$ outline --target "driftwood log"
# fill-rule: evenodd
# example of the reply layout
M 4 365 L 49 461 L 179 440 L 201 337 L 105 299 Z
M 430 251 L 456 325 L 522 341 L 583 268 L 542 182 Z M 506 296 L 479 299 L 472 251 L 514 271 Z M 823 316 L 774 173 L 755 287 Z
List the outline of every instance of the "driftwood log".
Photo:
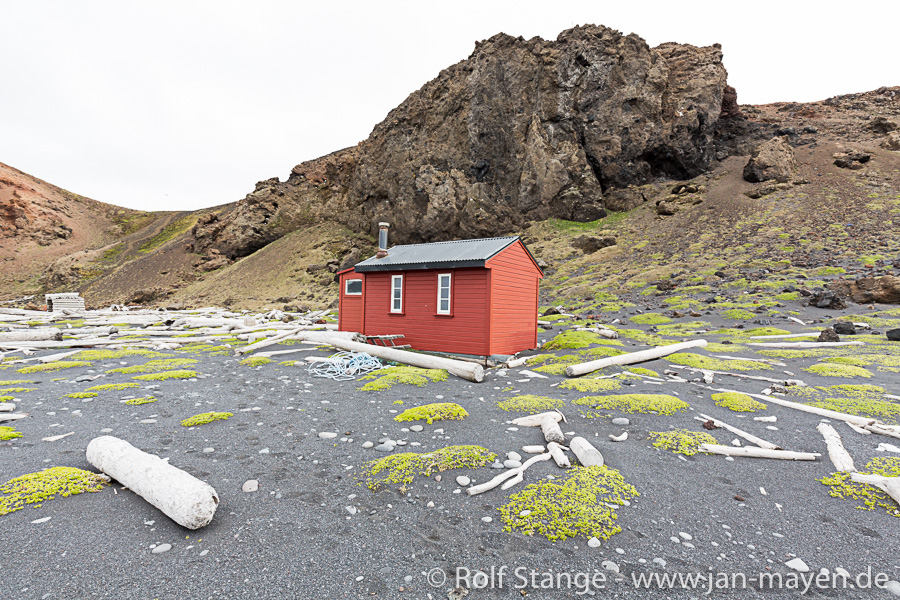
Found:
M 550 452 L 533 456 L 526 461 L 519 467 L 510 469 L 498 475 L 489 481 L 482 484 L 475 485 L 467 488 L 466 493 L 470 496 L 477 495 L 495 488 L 503 484 L 501 489 L 507 489 L 522 481 L 522 473 L 533 464 L 552 459 Z
M 817 431 L 822 434 L 827 447 L 829 457 L 837 470 L 841 472 L 855 472 L 856 470 L 852 457 L 846 449 L 843 444 L 839 434 L 831 425 L 824 423 L 819 423 L 817 427 Z
M 720 427 L 729 431 L 762 448 L 766 448 L 774 450 L 779 450 L 783 448 L 728 424 L 707 415 L 701 413 L 700 417 L 694 417 L 694 419 L 703 422 L 712 421 L 716 427 Z
M 856 473 L 850 473 L 851 480 L 858 483 L 864 483 L 872 485 L 884 491 L 900 505 L 900 477 L 885 477 L 877 475 L 873 475 Z
M 680 343 L 657 347 L 646 350 L 615 356 L 608 357 L 593 361 L 571 365 L 566 368 L 566 376 L 571 377 L 581 376 L 612 365 L 628 365 L 661 358 L 688 348 L 700 348 L 708 346 L 706 340 L 699 339 Z
M 540 427 L 546 441 L 561 444 L 565 443 L 565 437 L 558 423 L 564 419 L 563 414 L 556 411 L 551 411 L 517 418 L 512 421 L 513 425 L 529 427 Z
M 86 458 L 91 465 L 130 489 L 161 511 L 177 523 L 189 529 L 199 529 L 210 523 L 219 503 L 218 493 L 211 486 L 184 471 L 173 466 L 159 457 L 139 450 L 126 441 L 110 436 L 103 436 L 94 439 L 87 445 Z
M 850 341 L 848 342 L 796 342 L 774 343 L 748 343 L 749 346 L 773 348 L 817 348 L 828 347 L 851 346 L 861 346 L 865 343 L 861 341 Z
M 582 466 L 602 466 L 604 462 L 603 456 L 592 444 L 582 437 L 575 437 L 570 441 L 569 446 L 570 450 L 575 454 Z
M 568 458 L 565 454 L 562 446 L 555 442 L 551 442 L 547 444 L 547 449 L 553 459 L 560 468 L 569 468 L 571 464 Z
M 792 451 L 778 450 L 746 446 L 740 447 L 735 447 L 711 444 L 701 444 L 699 448 L 701 452 L 731 456 L 780 459 L 788 460 L 813 461 L 821 454 L 816 453 L 796 452 Z
M 24 329 L 7 332 L 0 332 L 0 341 L 7 344 L 10 342 L 29 342 L 52 341 L 61 341 L 63 333 L 61 329 L 48 327 L 49 328 Z

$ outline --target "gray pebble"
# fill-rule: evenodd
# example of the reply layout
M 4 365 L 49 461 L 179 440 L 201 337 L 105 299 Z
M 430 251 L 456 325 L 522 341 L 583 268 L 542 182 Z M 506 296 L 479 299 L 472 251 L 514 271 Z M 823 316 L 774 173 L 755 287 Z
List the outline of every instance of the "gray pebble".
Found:
M 383 443 L 378 445 L 373 448 L 377 451 L 388 453 L 393 451 L 394 450 L 394 446 L 390 444 Z
M 626 426 L 630 424 L 630 423 L 629 419 L 622 417 L 618 417 L 613 419 L 612 420 L 612 424 L 620 426 Z
M 160 554 L 168 551 L 172 548 L 171 544 L 165 543 L 159 545 L 152 550 L 152 554 Z

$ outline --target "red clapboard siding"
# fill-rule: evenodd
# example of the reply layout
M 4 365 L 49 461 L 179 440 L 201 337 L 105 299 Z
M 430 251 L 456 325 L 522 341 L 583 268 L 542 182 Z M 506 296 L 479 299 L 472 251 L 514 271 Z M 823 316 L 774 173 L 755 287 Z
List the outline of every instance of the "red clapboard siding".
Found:
M 365 296 L 364 331 L 365 335 L 404 334 L 405 338 L 397 342 L 410 344 L 414 349 L 477 355 L 489 355 L 486 322 L 488 290 L 486 269 L 472 268 L 470 269 L 423 270 L 365 273 Z M 451 272 L 451 316 L 437 315 L 438 274 Z M 390 314 L 390 288 L 392 275 L 403 275 L 403 314 Z
M 537 346 L 537 321 L 539 280 L 543 276 L 521 242 L 517 241 L 489 260 L 486 264 L 491 270 L 490 345 L 490 354 L 511 354 Z
M 362 332 L 364 328 L 364 324 L 363 317 L 364 313 L 365 281 L 363 274 L 358 274 L 351 270 L 341 273 L 339 281 L 339 311 L 338 326 L 339 330 L 344 331 Z M 363 295 L 349 295 L 345 294 L 347 279 L 363 279 Z

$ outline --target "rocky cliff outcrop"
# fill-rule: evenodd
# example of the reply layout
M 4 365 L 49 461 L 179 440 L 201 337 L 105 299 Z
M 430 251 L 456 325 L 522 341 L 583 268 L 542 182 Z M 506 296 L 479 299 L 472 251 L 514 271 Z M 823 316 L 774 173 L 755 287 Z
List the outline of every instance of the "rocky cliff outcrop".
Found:
M 509 232 L 529 220 L 557 217 L 585 221 L 604 216 L 603 190 L 646 182 L 661 176 L 691 178 L 707 168 L 712 157 L 712 136 L 722 107 L 727 78 L 719 45 L 701 48 L 669 42 L 652 49 L 640 38 L 600 26 L 583 26 L 562 32 L 556 41 L 517 38 L 501 34 L 479 43 L 469 58 L 445 70 L 406 99 L 357 146 L 296 166 L 287 181 L 265 180 L 232 211 L 195 227 L 196 249 L 214 247 L 233 258 L 247 254 L 295 228 L 329 217 L 358 231 L 369 232 L 380 219 L 392 222 L 393 241 L 399 243 L 483 236 Z

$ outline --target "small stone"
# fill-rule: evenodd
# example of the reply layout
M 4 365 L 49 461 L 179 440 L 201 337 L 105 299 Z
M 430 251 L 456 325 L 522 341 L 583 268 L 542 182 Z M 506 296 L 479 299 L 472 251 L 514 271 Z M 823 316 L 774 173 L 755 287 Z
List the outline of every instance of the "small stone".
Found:
M 209 551 L 207 548 L 199 553 L 199 557 L 200 555 L 201 557 L 207 555 Z
M 367 441 L 362 444 L 362 448 L 367 449 L 372 448 L 374 445 L 374 443 L 370 441 Z
M 433 501 L 429 501 L 426 505 L 426 507 L 431 508 L 432 508 L 436 505 L 435 504 Z
M 244 483 L 242 487 L 242 491 L 246 493 L 257 492 L 259 485 L 257 480 L 249 480 Z
M 495 460 L 495 461 L 491 466 L 492 469 L 501 469 L 505 468 L 503 462 L 502 464 L 499 460 Z
M 630 423 L 629 419 L 622 417 L 618 417 L 611 420 L 612 424 L 619 426 L 626 426 L 630 424 Z
M 377 451 L 388 453 L 392 452 L 394 450 L 395 446 L 387 443 L 383 443 L 378 445 L 373 448 Z
M 147 418 L 149 419 L 144 419 L 139 422 L 141 424 L 153 424 L 157 423 L 157 419 L 151 419 Z
M 507 453 L 507 459 L 519 462 L 521 462 L 521 455 L 516 452 L 512 451 Z
M 619 568 L 617 564 L 611 561 L 606 560 L 601 563 L 601 567 L 606 570 L 610 571 L 614 573 L 619 574 Z
M 358 511 L 357 507 L 351 506 L 345 506 L 345 510 L 351 515 L 356 515 Z
M 260 450 L 257 452 L 260 454 L 268 454 L 270 453 L 270 449 L 268 448 L 264 448 Z
M 332 439 L 336 438 L 338 434 L 333 432 L 321 432 L 317 435 L 321 439 Z
M 486 516 L 481 518 L 481 521 L 485 523 L 489 523 L 493 521 L 492 517 Z
M 160 554 L 168 551 L 172 548 L 171 544 L 166 543 L 162 544 L 161 544 L 153 549 L 152 552 L 154 554 Z
M 596 548 L 601 546 L 601 541 L 596 537 L 592 537 L 587 542 L 588 546 L 592 548 Z
M 43 518 L 42 518 L 31 521 L 31 524 L 41 524 L 50 521 L 52 517 L 45 517 Z
M 456 481 L 459 486 L 465 487 L 469 485 L 471 481 L 469 477 L 460 475 L 462 476 L 456 476 Z
M 679 532 L 679 536 L 684 540 L 689 541 L 693 539 L 691 535 L 685 532 Z
M 415 432 L 419 432 L 423 431 L 424 427 L 421 425 L 411 425 L 409 428 L 410 431 Z
M 896 329 L 893 329 L 886 332 L 887 339 L 893 341 L 900 341 L 900 328 Z
M 811 570 L 803 560 L 799 558 L 795 558 L 785 563 L 785 567 L 786 566 L 796 571 L 801 573 L 805 573 Z
M 503 466 L 508 469 L 511 469 L 521 467 L 521 462 L 517 460 L 509 460 L 509 459 L 503 462 Z
M 658 565 L 663 568 L 665 568 L 667 564 L 667 563 L 664 559 L 660 558 L 654 558 L 652 561 L 653 563 Z
M 215 448 L 209 447 L 203 449 L 203 453 L 207 454 L 212 453 L 216 450 L 213 449 Z
M 530 515 L 531 513 L 531 511 L 526 509 L 526 510 L 521 511 L 519 514 L 520 517 L 526 517 Z

